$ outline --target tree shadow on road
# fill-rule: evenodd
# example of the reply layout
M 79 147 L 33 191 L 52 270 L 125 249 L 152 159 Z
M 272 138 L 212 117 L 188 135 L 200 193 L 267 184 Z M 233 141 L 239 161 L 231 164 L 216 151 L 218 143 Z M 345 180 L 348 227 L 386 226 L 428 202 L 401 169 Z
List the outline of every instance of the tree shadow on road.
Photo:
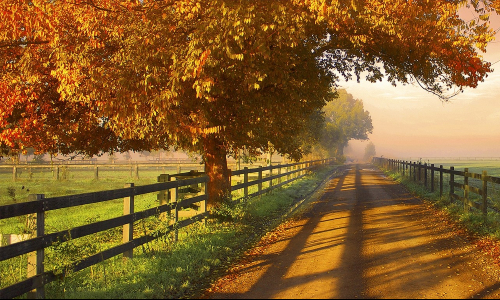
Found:
M 466 249 L 462 249 L 456 238 L 430 223 L 429 228 L 422 224 L 423 213 L 419 211 L 420 203 L 411 196 L 393 192 L 391 185 L 381 187 L 380 180 L 388 180 L 372 175 L 365 177 L 357 165 L 349 174 L 332 181 L 322 196 L 304 216 L 304 225 L 293 236 L 280 239 L 275 243 L 287 243 L 284 250 L 272 253 L 265 253 L 257 257 L 258 262 L 239 269 L 239 274 L 252 274 L 259 277 L 243 292 L 236 290 L 212 294 L 209 298 L 339 298 L 343 299 L 366 298 L 401 298 L 448 297 L 459 294 L 459 298 L 476 297 L 491 297 L 499 294 L 500 284 L 482 282 L 485 287 L 471 289 L 467 286 L 457 286 L 457 282 L 471 280 L 470 275 L 459 275 L 466 272 L 464 265 L 470 264 Z M 420 240 L 427 242 L 419 245 Z M 454 290 L 449 293 L 446 288 Z

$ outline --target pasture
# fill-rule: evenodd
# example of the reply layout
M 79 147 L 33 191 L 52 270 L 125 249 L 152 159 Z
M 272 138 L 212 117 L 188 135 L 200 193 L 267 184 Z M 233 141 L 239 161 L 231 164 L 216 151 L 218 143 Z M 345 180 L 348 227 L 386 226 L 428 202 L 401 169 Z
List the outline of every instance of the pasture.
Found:
M 432 199 L 438 206 L 442 207 L 458 221 L 474 232 L 500 238 L 500 161 L 496 159 L 487 160 L 483 159 L 455 159 L 417 160 L 417 162 L 409 160 L 393 160 L 382 158 L 375 158 L 374 163 L 382 167 L 398 181 L 404 184 L 417 194 L 427 199 Z
M 429 167 L 432 163 L 437 169 L 442 165 L 444 169 L 449 169 L 454 166 L 454 170 L 463 172 L 467 167 L 469 173 L 483 174 L 481 172 L 486 171 L 488 176 L 500 177 L 500 158 L 433 158 L 417 159 L 402 159 L 405 161 L 417 162 L 421 161 L 422 164 L 426 163 Z M 500 209 L 500 185 L 488 182 L 487 187 L 489 191 L 488 199 L 493 203 L 493 207 Z M 448 183 L 450 179 L 449 174 L 444 174 L 444 192 L 446 195 L 449 191 L 449 187 Z M 480 188 L 482 184 L 481 180 L 473 178 L 469 178 L 469 184 L 478 188 Z M 455 182 L 463 183 L 463 177 L 459 176 L 455 176 Z M 478 195 L 472 194 L 471 196 L 477 199 Z M 434 185 L 438 186 L 437 177 Z
M 76 258 L 88 255 L 120 244 L 120 228 L 63 243 L 56 243 L 46 250 L 46 271 L 54 270 L 62 273 L 64 280 L 48 285 L 48 294 L 52 297 L 69 297 L 68 290 L 79 290 L 66 268 L 66 264 Z M 54 210 L 46 213 L 46 233 L 62 231 L 77 226 L 93 223 L 97 221 L 120 216 L 123 210 L 123 201 L 118 200 L 84 206 Z M 190 284 L 185 282 L 186 272 L 192 272 L 200 276 L 206 276 L 213 268 L 217 268 L 233 246 L 227 244 L 220 248 L 212 241 L 207 249 L 207 256 L 200 255 L 200 266 L 183 268 L 172 266 L 171 271 L 160 276 L 171 282 L 173 274 L 180 273 L 177 283 L 164 285 L 155 291 L 150 290 L 150 283 L 141 284 L 138 293 L 144 296 L 152 292 L 148 297 L 157 298 L 162 291 L 168 294 L 172 293 L 178 297 L 178 293 L 190 288 Z M 307 181 L 301 183 L 297 182 L 293 183 L 288 186 L 302 186 L 299 192 L 295 191 L 285 192 L 286 188 L 281 191 L 289 195 L 284 198 L 275 196 L 273 202 L 266 196 L 247 203 L 245 207 L 254 209 L 256 215 L 267 214 L 275 215 L 277 210 L 288 207 L 298 193 L 303 194 L 305 189 L 309 189 L 317 185 Z M 124 270 L 118 270 L 116 275 L 111 269 L 122 259 L 111 259 L 85 271 L 83 277 L 77 276 L 76 282 L 84 278 L 84 285 L 104 284 L 104 286 L 90 288 L 91 292 L 85 297 L 93 297 L 94 288 L 108 290 L 111 278 L 115 276 L 122 277 Z M 40 181 L 40 189 L 46 184 L 53 183 L 53 189 L 74 185 L 76 181 L 88 192 L 90 188 L 94 190 L 107 190 L 112 188 L 112 184 L 116 184 L 117 188 L 122 188 L 127 181 L 116 182 L 110 179 L 88 180 L 75 180 L 70 177 L 65 179 L 57 180 L 50 179 L 46 181 L 31 179 L 15 181 L 15 184 L 25 184 L 23 191 L 27 188 L 28 183 L 33 184 Z M 7 286 L 26 277 L 26 265 L 27 257 L 24 255 L 1 262 L 0 267 L 2 274 L 1 287 Z M 182 246 L 186 243 L 172 244 L 171 237 L 166 237 L 137 249 L 138 259 L 132 261 L 149 263 L 150 256 L 165 255 L 164 250 Z M 0 226 L 0 233 L 21 233 L 26 230 L 27 220 L 19 217 L 3 220 Z M 156 217 L 138 222 L 134 226 L 134 234 L 144 234 L 163 230 Z M 137 212 L 158 205 L 156 194 L 139 196 L 135 198 L 135 206 Z M 204 228 L 197 226 L 179 232 L 179 240 L 187 241 L 193 230 L 205 232 Z M 192 263 L 193 258 L 190 253 L 185 256 L 179 253 L 173 260 Z M 159 173 L 154 173 L 146 184 L 155 183 Z M 207 234 L 215 238 L 219 238 L 213 227 Z M 240 182 L 241 178 L 233 176 L 233 184 Z M 243 242 L 231 235 L 228 240 Z M 235 234 L 241 234 L 241 228 L 236 230 Z M 133 281 L 139 279 L 132 273 Z M 234 216 L 246 219 L 250 216 Z M 140 262 L 138 268 L 145 268 Z M 74 178 L 81 177 L 75 172 Z M 138 186 L 137 180 L 131 180 Z M 161 271 L 154 268 L 149 271 Z M 321 180 L 324 175 L 316 179 Z M 43 190 L 47 194 L 48 188 Z M 135 269 L 133 273 L 139 272 Z
M 203 171 L 203 165 L 192 163 L 191 164 L 175 165 L 140 165 L 138 168 L 134 165 L 99 165 L 96 173 L 96 166 L 63 165 L 58 168 L 56 166 L 44 165 L 28 166 L 24 165 L 16 166 L 15 175 L 13 173 L 13 166 L 0 166 L 0 205 L 4 205 L 19 202 L 24 202 L 29 194 L 44 194 L 48 197 L 60 196 L 105 190 L 119 188 L 123 188 L 124 184 L 132 182 L 138 185 L 150 184 L 157 182 L 157 177 L 161 174 L 173 174 L 182 171 L 196 170 Z
M 140 166 L 138 177 L 134 165 L 100 165 L 98 179 L 94 178 L 95 172 L 94 167 L 84 166 L 71 166 L 67 168 L 60 167 L 59 179 L 55 179 L 54 168 L 43 167 L 39 168 L 18 167 L 17 181 L 12 179 L 12 167 L 1 169 L 0 176 L 0 206 L 28 201 L 29 194 L 44 194 L 45 198 L 78 194 L 123 188 L 128 183 L 132 183 L 136 186 L 146 185 L 156 183 L 160 174 L 174 174 L 191 170 L 203 171 L 203 165 L 193 163 L 180 165 Z M 122 200 L 118 200 L 84 206 L 65 208 L 47 213 L 47 233 L 60 231 L 97 221 L 117 217 L 122 214 Z M 22 234 L 27 231 L 26 224 L 27 220 L 22 220 L 18 218 L 0 220 L 0 234 Z M 135 199 L 135 208 L 137 212 L 159 205 L 155 194 L 139 195 Z M 243 180 L 243 176 L 232 176 L 233 185 Z M 234 191 L 232 197 L 237 198 L 242 196 L 240 191 Z M 251 187 L 249 192 L 254 192 L 258 187 Z M 264 183 L 263 189 L 268 187 L 269 183 Z M 234 165 L 229 167 L 238 167 Z
M 500 159 L 487 158 L 483 159 L 461 158 L 452 158 L 440 159 L 438 158 L 434 159 L 422 159 L 422 163 L 433 164 L 437 167 L 439 167 L 439 165 L 443 165 L 443 167 L 448 169 L 452 166 L 457 170 L 463 171 L 465 168 L 469 168 L 469 172 L 481 174 L 483 170 L 486 170 L 490 176 L 500 176 Z

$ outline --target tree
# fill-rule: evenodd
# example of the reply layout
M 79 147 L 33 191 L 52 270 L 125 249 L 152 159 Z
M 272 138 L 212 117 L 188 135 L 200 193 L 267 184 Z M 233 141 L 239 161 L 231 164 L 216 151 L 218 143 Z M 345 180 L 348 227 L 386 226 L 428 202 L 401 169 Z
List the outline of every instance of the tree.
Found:
M 364 159 L 367 162 L 371 161 L 371 160 L 376 154 L 375 145 L 370 141 L 366 146 L 365 148 Z
M 132 156 L 129 151 L 128 151 L 124 153 L 124 157 L 127 162 L 131 162 L 132 160 Z
M 35 149 L 31 148 L 27 148 L 25 152 L 24 153 L 26 162 L 27 164 L 29 160 L 29 156 L 35 155 Z
M 344 161 L 343 151 L 350 140 L 364 140 L 368 139 L 368 134 L 373 131 L 372 121 L 369 112 L 365 111 L 362 100 L 356 99 L 344 89 L 338 90 L 337 98 L 327 103 L 323 110 L 325 118 L 325 124 L 321 131 L 321 136 L 319 140 L 320 145 L 330 156 L 335 158 L 339 161 Z
M 307 150 L 301 140 L 293 137 L 307 130 L 310 119 L 331 98 L 331 88 L 341 75 L 348 79 L 366 74 L 369 81 L 381 80 L 385 75 L 393 84 L 416 82 L 429 91 L 445 98 L 448 92 L 476 86 L 490 71 L 490 64 L 482 60 L 479 53 L 493 37 L 493 31 L 488 27 L 486 13 L 492 9 L 492 1 L 416 1 L 399 0 L 384 2 L 373 0 L 338 1 L 266 0 L 247 1 L 221 0 L 137 0 L 49 1 L 41 0 L 19 1 L 0 2 L 0 95 L 4 100 L 0 107 L 0 139 L 4 152 L 20 152 L 31 146 L 40 152 L 57 153 L 79 152 L 90 155 L 99 155 L 105 152 L 136 150 L 180 149 L 201 153 L 209 179 L 210 206 L 216 206 L 230 191 L 226 155 L 236 156 L 244 147 L 251 156 L 269 151 L 269 144 L 278 154 L 286 154 L 297 161 Z M 471 4 L 483 21 L 461 21 L 456 11 L 465 4 Z
M 45 162 L 45 154 L 37 154 L 35 155 L 34 156 L 32 162 L 36 164 L 41 164 Z
M 108 154 L 108 163 L 115 164 L 116 160 L 117 162 L 117 157 L 115 153 L 113 152 L 112 152 Z

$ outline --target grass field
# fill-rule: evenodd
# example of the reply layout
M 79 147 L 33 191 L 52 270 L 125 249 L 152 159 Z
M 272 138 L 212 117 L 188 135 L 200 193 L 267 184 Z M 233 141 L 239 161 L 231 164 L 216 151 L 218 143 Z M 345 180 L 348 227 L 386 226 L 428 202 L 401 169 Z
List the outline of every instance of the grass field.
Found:
M 443 168 L 449 170 L 452 166 L 455 170 L 464 171 L 466 167 L 470 173 L 482 174 L 483 170 L 487 171 L 487 175 L 495 177 L 500 177 L 500 160 L 496 159 L 438 159 L 435 160 L 429 159 L 427 160 L 421 160 L 422 163 L 432 164 L 436 167 L 443 166 Z M 493 206 L 500 209 L 500 185 L 489 182 L 488 185 L 489 197 L 488 197 Z M 477 179 L 469 178 L 469 184 L 478 188 L 482 188 L 482 181 Z M 450 178 L 449 174 L 444 174 L 444 193 L 447 194 L 449 190 L 448 182 Z M 455 181 L 459 183 L 463 183 L 464 176 L 455 176 Z M 471 192 L 471 197 L 477 200 L 480 196 Z M 463 197 L 463 191 L 459 190 L 456 190 L 457 194 Z M 437 187 L 439 183 L 438 180 L 438 175 L 436 174 L 435 186 Z
M 326 167 L 317 172 L 281 188 L 277 192 L 259 197 L 227 210 L 233 222 L 218 222 L 214 219 L 205 226 L 200 224 L 180 230 L 181 243 L 172 243 L 170 235 L 135 249 L 133 261 L 124 262 L 119 256 L 74 274 L 65 271 L 69 262 L 115 246 L 121 242 L 121 228 L 117 228 L 82 238 L 54 245 L 46 249 L 46 271 L 53 270 L 66 275 L 63 280 L 52 283 L 47 286 L 47 296 L 51 298 L 175 298 L 184 297 L 199 286 L 207 283 L 206 277 L 214 274 L 214 270 L 221 268 L 243 250 L 246 245 L 263 233 L 262 230 L 278 219 L 294 200 L 298 194 L 306 194 L 334 168 Z M 47 233 L 64 230 L 76 226 L 111 218 L 122 214 L 122 200 L 47 212 L 46 220 Z M 113 185 L 120 189 L 126 181 L 116 182 L 112 180 L 70 180 L 44 182 L 32 180 L 21 181 L 25 188 L 16 191 L 16 197 L 24 196 L 29 182 L 30 190 L 37 188 L 47 194 L 53 190 L 53 195 L 82 189 L 88 190 L 111 189 Z M 0 287 L 5 287 L 26 278 L 26 266 L 27 256 L 23 255 L 0 263 L 1 278 Z M 156 217 L 136 223 L 134 235 L 161 231 L 163 226 Z M 23 231 L 23 220 L 13 218 L 8 220 L 2 220 L 0 224 L 0 232 L 9 233 Z M 156 194 L 136 197 L 136 212 L 157 205 Z M 156 175 L 151 175 L 152 180 L 145 180 L 144 184 L 156 183 Z M 241 197 L 238 193 L 234 193 L 235 198 Z M 236 176 L 233 181 L 241 181 Z
M 140 168 L 137 177 L 133 167 L 99 167 L 98 178 L 95 178 L 95 172 L 93 167 L 79 168 L 70 167 L 66 169 L 63 167 L 60 168 L 59 180 L 55 180 L 54 170 L 50 168 L 34 168 L 30 169 L 25 167 L 18 167 L 18 172 L 17 180 L 13 181 L 12 168 L 0 168 L 0 205 L 3 205 L 27 201 L 28 194 L 44 194 L 46 198 L 52 197 L 114 189 L 123 188 L 126 183 L 133 183 L 136 185 L 143 185 L 157 183 L 157 177 L 161 174 L 172 174 L 177 173 L 178 166 L 173 166 Z M 203 171 L 203 166 L 197 165 L 185 166 L 182 170 L 183 172 L 193 170 Z
M 452 166 L 457 170 L 463 171 L 465 168 L 469 168 L 469 172 L 481 174 L 483 170 L 486 170 L 490 176 L 495 176 L 500 177 L 500 160 L 468 160 L 458 159 L 436 160 L 430 160 L 422 160 L 422 163 L 433 164 L 438 168 L 442 164 L 444 168 L 448 169 Z
M 51 177 L 34 179 L 20 179 L 15 182 L 11 180 L 0 180 L 0 205 L 5 205 L 28 201 L 28 194 L 44 194 L 45 198 L 124 188 L 126 183 L 134 182 L 135 186 L 147 185 L 156 183 L 159 174 L 175 174 L 178 170 L 175 165 L 170 168 L 158 168 L 142 169 L 139 179 L 131 177 L 129 170 L 112 169 L 106 170 L 99 180 L 89 179 L 87 170 L 83 171 L 72 170 L 72 176 L 65 179 L 55 180 Z M 46 213 L 46 233 L 56 232 L 90 223 L 120 216 L 123 210 L 123 199 L 116 200 L 50 211 Z M 24 234 L 26 230 L 23 218 L 0 219 L 0 234 Z M 141 211 L 158 205 L 156 193 L 135 196 L 135 212 Z M 243 176 L 232 176 L 232 185 L 243 181 Z M 232 193 L 234 199 L 242 197 L 242 191 L 236 191 Z M 249 193 L 256 192 L 257 186 L 249 187 Z M 263 188 L 269 187 L 269 183 L 264 183 Z M 190 170 L 194 169 L 192 165 Z
M 422 198 L 429 200 L 438 207 L 448 213 L 455 220 L 471 231 L 482 236 L 487 236 L 495 239 L 500 240 L 500 185 L 492 182 L 487 182 L 487 201 L 488 211 L 485 216 L 479 209 L 467 208 L 460 200 L 451 200 L 449 193 L 450 189 L 449 184 L 450 178 L 449 174 L 444 174 L 443 179 L 443 195 L 439 194 L 439 176 L 436 174 L 435 183 L 435 192 L 430 192 L 430 181 L 426 187 L 423 186 L 423 181 L 415 181 L 413 177 L 408 177 L 408 171 L 404 176 L 400 173 L 394 171 L 386 170 L 387 173 L 393 178 L 406 186 L 413 192 Z M 483 170 L 486 170 L 488 175 L 495 177 L 500 177 L 500 160 L 468 160 L 460 159 L 454 160 L 451 159 L 447 160 L 422 160 L 422 163 L 433 164 L 438 168 L 441 164 L 446 170 L 453 166 L 455 170 L 462 171 L 467 168 L 470 173 L 481 174 Z M 482 196 L 471 191 L 468 196 L 469 199 L 478 203 L 482 203 Z M 469 185 L 482 189 L 482 181 L 478 179 L 469 178 Z M 461 197 L 465 197 L 465 191 L 455 186 L 453 193 Z M 463 183 L 465 177 L 456 175 L 454 180 L 459 183 Z

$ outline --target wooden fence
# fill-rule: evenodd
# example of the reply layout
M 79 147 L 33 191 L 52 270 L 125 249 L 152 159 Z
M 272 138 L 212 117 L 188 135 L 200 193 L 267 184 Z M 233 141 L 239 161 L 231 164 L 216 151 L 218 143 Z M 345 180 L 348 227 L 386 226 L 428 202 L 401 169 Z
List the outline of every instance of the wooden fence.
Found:
M 457 170 L 452 166 L 448 169 L 443 168 L 443 164 L 437 167 L 433 164 L 424 163 L 374 157 L 373 163 L 382 168 L 396 172 L 408 177 L 416 182 L 420 182 L 432 192 L 439 188 L 439 196 L 443 197 L 445 186 L 451 200 L 460 200 L 464 206 L 464 210 L 467 211 L 471 208 L 479 209 L 486 217 L 488 210 L 492 210 L 500 214 L 499 206 L 490 194 L 488 186 L 495 184 L 500 185 L 500 177 L 489 176 L 484 169 L 481 174 L 469 172 L 468 167 L 461 171 Z M 457 195 L 458 190 L 462 191 L 462 195 Z
M 99 180 L 104 174 L 119 171 L 130 174 L 129 177 L 136 180 L 140 178 L 140 173 L 148 171 L 170 172 L 173 170 L 180 174 L 182 170 L 199 168 L 199 163 L 186 161 L 173 164 L 147 163 L 121 164 L 63 164 L 59 165 L 41 164 L 0 165 L 0 177 L 7 179 L 11 175 L 12 181 L 39 179 L 67 180 L 78 174 L 79 177 L 88 179 Z
M 153 172 L 174 173 L 172 172 L 180 173 L 185 170 L 200 169 L 200 163 L 192 160 L 172 160 L 169 162 L 160 161 L 156 162 L 115 163 L 80 163 L 68 161 L 64 164 L 49 164 L 51 163 L 39 164 L 26 163 L 20 164 L 0 164 L 0 179 L 5 180 L 12 178 L 13 182 L 28 180 L 45 180 L 49 179 L 56 180 L 67 180 L 76 179 L 74 180 L 88 179 L 99 180 L 103 178 L 107 179 L 120 171 L 122 172 L 121 179 L 125 173 L 130 178 L 136 180 L 140 178 L 145 178 L 144 174 L 150 174 Z M 239 161 L 231 161 L 231 166 L 238 170 L 244 167 L 245 164 Z
M 407 161 L 411 161 L 414 159 L 417 161 L 431 161 L 429 160 L 436 161 L 496 161 L 500 160 L 500 157 L 473 157 L 463 156 L 461 157 L 417 157 L 413 158 L 411 157 L 407 157 L 403 160 Z
M 133 257 L 133 249 L 161 237 L 158 233 L 143 235 L 139 237 L 133 237 L 134 222 L 154 216 L 169 222 L 168 229 L 162 235 L 173 234 L 176 240 L 178 229 L 188 226 L 196 222 L 206 219 L 210 212 L 206 211 L 207 193 L 206 195 L 207 176 L 200 172 L 194 171 L 170 175 L 166 174 L 158 175 L 158 183 L 141 186 L 136 186 L 132 183 L 127 184 L 121 189 L 49 198 L 45 198 L 43 194 L 30 195 L 29 202 L 0 206 L 0 219 L 4 219 L 28 215 L 34 215 L 33 219 L 36 224 L 36 231 L 33 237 L 26 240 L 0 247 L 0 261 L 27 254 L 29 262 L 28 278 L 22 281 L 4 288 L 0 290 L 0 298 L 12 298 L 28 293 L 28 297 L 45 298 L 44 285 L 60 278 L 52 271 L 44 271 L 44 250 L 55 243 L 64 242 L 122 226 L 122 244 L 79 260 L 71 264 L 71 271 L 75 272 L 86 268 L 120 254 L 128 258 Z M 239 201 L 260 195 L 304 176 L 313 167 L 320 164 L 329 164 L 332 160 L 316 160 L 312 161 L 280 165 L 240 170 L 232 172 L 231 177 L 240 178 L 237 184 L 231 186 L 232 191 L 243 189 L 243 197 L 234 200 Z M 45 234 L 45 213 L 52 210 L 108 201 L 115 199 L 123 199 L 123 216 L 92 223 L 67 230 L 49 234 Z M 158 206 L 134 213 L 134 196 L 157 192 Z M 180 192 L 187 192 L 194 195 L 186 199 L 179 198 Z M 248 188 L 257 184 L 257 191 L 250 194 Z M 192 208 L 188 213 L 182 210 L 186 208 Z M 267 188 L 263 188 L 264 182 L 268 182 Z

